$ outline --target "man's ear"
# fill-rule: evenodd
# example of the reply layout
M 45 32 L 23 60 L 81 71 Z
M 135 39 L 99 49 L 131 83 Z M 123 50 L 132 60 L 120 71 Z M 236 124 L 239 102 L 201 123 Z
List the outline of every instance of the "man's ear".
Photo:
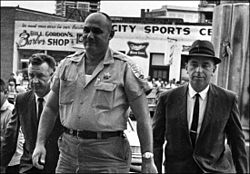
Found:
M 185 68 L 188 75 L 188 63 L 185 63 Z
M 55 71 L 53 70 L 51 70 L 50 75 L 49 82 L 52 82 L 53 80 L 54 75 Z
M 217 68 L 216 64 L 213 69 L 213 72 L 214 74 Z
M 113 38 L 115 34 L 114 30 L 111 30 L 109 38 L 112 39 Z

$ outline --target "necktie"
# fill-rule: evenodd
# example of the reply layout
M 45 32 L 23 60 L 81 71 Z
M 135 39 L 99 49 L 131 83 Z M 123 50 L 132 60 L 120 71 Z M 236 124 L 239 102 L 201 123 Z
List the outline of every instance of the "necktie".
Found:
M 200 96 L 197 92 L 195 96 L 196 97 L 195 102 L 193 114 L 193 118 L 191 126 L 190 135 L 193 147 L 195 147 L 195 143 L 197 134 L 197 130 L 199 117 L 199 96 Z
M 40 119 L 40 118 L 43 108 L 43 103 L 44 99 L 42 98 L 38 98 L 38 123 Z

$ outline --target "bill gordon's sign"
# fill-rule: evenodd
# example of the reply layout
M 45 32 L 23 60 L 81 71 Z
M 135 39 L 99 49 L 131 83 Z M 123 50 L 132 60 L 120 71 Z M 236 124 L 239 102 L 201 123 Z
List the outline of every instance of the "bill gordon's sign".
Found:
M 78 47 L 82 45 L 81 40 L 82 31 L 83 27 L 83 23 L 71 22 L 44 22 L 22 21 L 16 21 L 15 28 L 15 42 L 17 46 L 18 49 L 31 49 L 54 50 L 70 50 L 78 46 Z

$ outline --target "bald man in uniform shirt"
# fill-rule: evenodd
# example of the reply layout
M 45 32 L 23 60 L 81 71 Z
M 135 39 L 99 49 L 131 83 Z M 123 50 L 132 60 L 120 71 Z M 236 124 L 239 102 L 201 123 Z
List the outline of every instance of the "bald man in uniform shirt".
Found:
M 130 106 L 137 120 L 137 127 L 139 139 L 141 144 L 142 160 L 142 172 L 147 173 L 153 173 L 157 172 L 154 164 L 153 155 L 153 143 L 151 122 L 145 94 L 147 85 L 146 80 L 137 65 L 132 62 L 127 56 L 109 48 L 109 42 L 114 35 L 110 18 L 107 14 L 100 12 L 89 14 L 85 21 L 83 31 L 83 43 L 86 51 L 80 52 L 68 57 L 62 61 L 57 70 L 47 104 L 41 118 L 41 123 L 39 127 L 37 145 L 33 155 L 33 162 L 36 167 L 43 168 L 39 163 L 39 158 L 43 163 L 46 153 L 44 146 L 47 136 L 53 127 L 55 118 L 58 112 L 60 112 L 60 119 L 64 128 L 64 132 L 59 141 L 60 155 L 56 171 L 58 173 L 128 173 L 131 161 L 131 152 L 129 143 L 123 132 L 127 128 L 128 110 Z

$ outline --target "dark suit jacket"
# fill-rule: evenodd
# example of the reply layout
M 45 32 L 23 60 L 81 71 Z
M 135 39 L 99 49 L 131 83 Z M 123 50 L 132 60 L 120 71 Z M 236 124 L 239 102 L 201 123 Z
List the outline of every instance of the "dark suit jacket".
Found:
M 223 173 L 248 172 L 248 165 L 243 133 L 239 118 L 239 113 L 236 96 L 234 93 L 211 84 L 208 93 L 208 98 L 204 118 L 196 144 L 195 149 L 192 147 L 188 129 L 187 116 L 187 94 L 188 84 L 163 93 L 159 98 L 155 114 L 153 118 L 154 157 L 158 171 L 161 171 L 162 161 L 163 145 L 166 139 L 167 143 L 165 147 L 165 172 L 176 173 L 190 173 L 196 171 L 197 167 L 201 169 L 204 172 L 221 172 Z M 228 145 L 225 144 L 226 137 Z
M 20 167 L 20 171 L 21 173 L 25 172 L 29 170 L 33 167 L 32 160 L 32 154 L 34 150 L 36 142 L 37 137 L 38 123 L 36 104 L 35 97 L 34 93 L 32 91 L 28 91 L 17 96 L 15 106 L 11 120 L 11 124 L 13 128 L 18 130 L 20 125 L 24 135 L 25 141 L 23 148 L 23 154 L 21 158 Z M 57 141 L 62 132 L 62 127 L 60 122 L 59 115 L 58 117 L 55 126 L 47 141 L 46 148 L 47 153 L 46 156 L 46 160 L 45 167 L 43 172 L 48 173 L 55 173 L 55 169 L 58 161 L 59 153 Z M 16 134 L 14 140 L 16 142 L 17 135 Z

